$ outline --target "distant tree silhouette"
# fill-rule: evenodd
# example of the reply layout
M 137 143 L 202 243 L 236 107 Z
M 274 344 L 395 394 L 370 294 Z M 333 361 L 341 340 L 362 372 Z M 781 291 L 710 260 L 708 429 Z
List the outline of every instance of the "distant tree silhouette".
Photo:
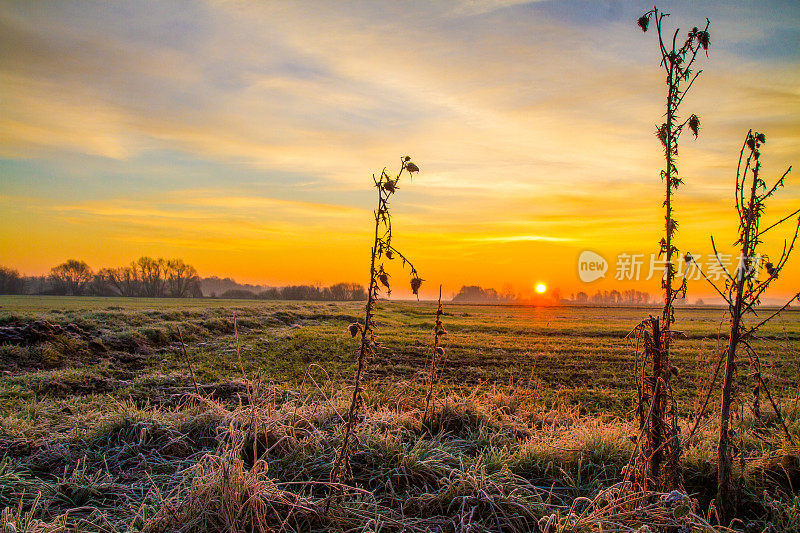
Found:
M 365 288 L 361 285 L 353 283 L 337 283 L 328 288 L 331 301 L 343 301 L 364 300 L 368 297 Z
M 479 286 L 462 286 L 459 292 L 453 298 L 452 302 L 466 302 L 481 303 L 500 302 L 501 299 L 496 290 L 492 288 L 485 289 Z
M 136 271 L 130 267 L 108 268 L 101 269 L 97 274 L 105 288 L 110 290 L 112 295 L 127 297 L 139 296 L 139 281 L 136 275 Z
M 617 290 L 605 291 L 598 291 L 593 295 L 590 296 L 586 293 L 582 291 L 572 295 L 570 301 L 577 304 L 585 304 L 590 303 L 598 305 L 646 305 L 651 303 L 651 295 L 645 292 L 631 289 L 627 290 L 621 292 Z
M 220 294 L 218 297 L 222 299 L 256 299 L 257 295 L 251 291 L 243 289 L 231 289 Z
M 255 291 L 243 288 L 233 288 L 211 296 L 226 299 L 248 299 L 326 301 L 359 301 L 367 299 L 366 289 L 361 285 L 353 283 L 338 283 L 329 287 L 322 287 L 310 285 L 295 285 L 283 287 L 272 287 L 257 293 Z
M 23 279 L 17 270 L 10 268 L 0 266 L 0 294 L 23 294 L 25 284 Z
M 73 259 L 71 259 L 53 268 L 52 267 L 50 277 L 52 284 L 52 291 L 54 294 L 67 295 L 77 295 L 84 294 L 90 281 L 94 278 L 92 270 L 86 262 Z
M 167 267 L 164 259 L 156 259 L 146 256 L 141 257 L 131 265 L 139 279 L 141 290 L 141 296 L 148 297 L 161 297 L 165 295 L 166 280 L 165 277 Z
M 278 300 L 337 301 L 359 301 L 368 299 L 364 286 L 354 283 L 337 283 L 329 287 L 314 285 L 295 285 L 283 287 L 268 287 L 253 285 L 241 285 L 231 278 L 200 278 L 195 267 L 178 258 L 168 259 L 143 256 L 125 266 L 102 268 L 95 274 L 86 262 L 72 259 L 52 268 L 49 276 L 23 277 L 16 270 L 0 266 L 0 294 L 31 294 L 88 295 L 114 297 L 203 297 L 202 285 L 206 283 L 220 290 L 207 291 L 210 297 Z
M 258 298 L 262 299 L 277 300 L 281 298 L 280 292 L 279 288 L 271 287 L 260 293 L 259 292 Z
M 172 297 L 187 297 L 199 291 L 199 279 L 196 269 L 192 266 L 187 264 L 181 259 L 173 259 L 166 261 L 165 277 L 168 295 Z

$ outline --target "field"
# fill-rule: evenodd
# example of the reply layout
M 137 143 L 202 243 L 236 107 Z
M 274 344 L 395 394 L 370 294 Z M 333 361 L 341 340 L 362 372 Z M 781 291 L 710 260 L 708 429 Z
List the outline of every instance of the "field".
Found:
M 430 352 L 435 306 L 425 302 L 380 302 L 376 319 L 381 355 L 369 363 L 365 391 L 366 416 L 360 427 L 358 450 L 353 459 L 354 487 L 332 487 L 328 479 L 355 366 L 356 344 L 346 326 L 362 317 L 363 303 L 333 303 L 42 297 L 1 297 L 0 324 L 6 343 L 0 347 L 0 443 L 6 451 L 0 466 L 0 504 L 30 531 L 130 531 L 382 530 L 503 531 L 610 530 L 600 504 L 605 490 L 619 482 L 633 449 L 633 339 L 625 338 L 638 322 L 657 310 L 626 308 L 478 306 L 445 304 L 446 356 L 433 427 L 422 426 L 426 359 Z M 800 468 L 796 449 L 782 442 L 772 407 L 762 398 L 763 423 L 756 424 L 750 407 L 752 385 L 741 382 L 737 422 L 744 518 L 755 529 L 793 530 L 800 515 Z M 715 368 L 725 326 L 725 310 L 708 308 L 678 309 L 677 374 L 674 383 L 687 435 Z M 800 310 L 789 310 L 768 325 L 754 345 L 762 355 L 771 391 L 797 441 L 800 436 L 798 381 L 800 377 Z M 685 445 L 685 483 L 695 517 L 714 521 L 708 510 L 715 488 L 714 417 L 703 417 L 698 435 Z M 621 530 L 665 524 L 664 504 L 614 527 Z M 326 510 L 329 491 L 339 495 Z

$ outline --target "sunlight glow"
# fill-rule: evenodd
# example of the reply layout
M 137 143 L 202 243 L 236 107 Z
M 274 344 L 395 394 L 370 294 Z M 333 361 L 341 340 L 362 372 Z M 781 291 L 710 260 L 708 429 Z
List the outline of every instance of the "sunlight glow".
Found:
M 541 294 L 545 293 L 547 289 L 547 288 L 546 284 L 542 283 L 538 283 L 535 287 L 535 289 L 536 293 Z

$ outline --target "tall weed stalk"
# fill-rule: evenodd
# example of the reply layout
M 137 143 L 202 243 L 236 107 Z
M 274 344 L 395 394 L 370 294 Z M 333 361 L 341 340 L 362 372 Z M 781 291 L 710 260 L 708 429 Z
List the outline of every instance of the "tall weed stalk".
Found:
M 438 303 L 434 328 L 434 339 L 433 346 L 430 358 L 428 362 L 428 388 L 425 400 L 425 407 L 423 415 L 423 421 L 429 428 L 434 409 L 431 408 L 436 386 L 438 382 L 445 354 L 445 349 L 440 344 L 440 339 L 447 333 L 443 326 L 442 319 L 443 311 L 441 297 L 442 288 L 440 284 L 439 291 Z
M 679 40 L 680 29 L 676 29 L 672 35 L 667 34 L 663 24 L 667 14 L 654 7 L 636 21 L 643 32 L 647 31 L 651 22 L 655 23 L 667 91 L 665 106 L 665 121 L 657 127 L 656 134 L 664 148 L 665 166 L 660 172 L 665 188 L 663 205 L 665 210 L 664 235 L 660 242 L 659 254 L 664 266 L 662 281 L 664 304 L 660 319 L 651 317 L 639 325 L 640 332 L 646 331 L 649 336 L 641 366 L 638 415 L 643 438 L 640 442 L 641 458 L 647 465 L 640 471 L 644 478 L 639 480 L 646 490 L 666 491 L 681 486 L 680 456 L 681 451 L 677 420 L 677 407 L 670 383 L 671 376 L 675 369 L 671 362 L 672 326 L 675 322 L 674 303 L 680 297 L 685 297 L 686 291 L 685 277 L 677 287 L 675 260 L 678 250 L 674 240 L 678 225 L 674 215 L 674 194 L 683 182 L 677 167 L 679 139 L 686 126 L 697 137 L 700 126 L 700 119 L 694 113 L 682 121 L 679 112 L 681 104 L 702 71 L 693 68 L 701 50 L 707 53 L 709 44 L 708 21 L 702 30 L 696 27 L 689 31 L 684 39 Z
M 391 295 L 390 277 L 385 268 L 386 262 L 398 258 L 410 269 L 412 293 L 417 295 L 423 281 L 419 276 L 415 267 L 392 243 L 392 228 L 389 201 L 399 187 L 399 183 L 405 172 L 410 178 L 420 169 L 408 155 L 401 159 L 401 169 L 393 180 L 384 168 L 377 179 L 373 174 L 373 180 L 377 193 L 377 207 L 374 213 L 374 237 L 370 262 L 370 281 L 363 325 L 355 322 L 349 326 L 350 334 L 355 338 L 360 334 L 361 339 L 353 391 L 342 436 L 342 441 L 331 471 L 331 480 L 335 483 L 343 483 L 352 477 L 349 460 L 356 444 L 355 430 L 358 423 L 359 413 L 363 403 L 362 396 L 362 381 L 367 358 L 374 356 L 378 347 L 374 333 L 374 315 L 376 302 L 382 290 Z
M 721 396 L 720 425 L 718 445 L 718 491 L 716 503 L 718 515 L 723 523 L 729 522 L 735 515 L 739 495 L 733 480 L 732 470 L 735 433 L 730 423 L 731 413 L 736 397 L 737 351 L 744 350 L 750 361 L 750 378 L 754 380 L 753 414 L 760 419 L 760 396 L 763 391 L 767 396 L 780 424 L 784 437 L 791 442 L 792 438 L 780 411 L 762 375 L 761 361 L 751 342 L 755 333 L 764 325 L 777 316 L 799 297 L 800 292 L 780 308 L 762 319 L 755 313 L 763 294 L 785 266 L 793 250 L 800 231 L 800 218 L 798 218 L 793 236 L 784 242 L 784 247 L 778 259 L 773 261 L 759 249 L 764 234 L 800 213 L 799 209 L 763 230 L 759 228 L 767 200 L 782 187 L 791 167 L 770 187 L 760 176 L 761 167 L 760 150 L 766 139 L 765 134 L 749 130 L 741 149 L 737 168 L 735 196 L 738 219 L 738 238 L 734 245 L 739 247 L 740 257 L 736 270 L 732 273 L 724 267 L 712 236 L 712 244 L 726 284 L 722 287 L 714 284 L 695 261 L 698 269 L 728 305 L 730 322 L 729 341 L 720 357 L 724 359 L 725 367 Z M 749 315 L 759 320 L 754 326 L 746 327 L 745 320 Z M 759 279 L 762 269 L 767 273 L 766 279 Z M 693 262 L 692 255 L 686 254 L 687 263 Z

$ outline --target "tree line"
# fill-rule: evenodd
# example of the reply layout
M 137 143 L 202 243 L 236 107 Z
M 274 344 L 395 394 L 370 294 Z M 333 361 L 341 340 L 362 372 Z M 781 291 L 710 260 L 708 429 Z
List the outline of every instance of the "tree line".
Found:
M 501 294 L 493 288 L 486 288 L 474 286 L 462 286 L 458 293 L 454 295 L 452 302 L 469 303 L 515 303 L 518 299 L 512 294 Z
M 222 298 L 249 298 L 271 300 L 300 300 L 323 301 L 361 301 L 367 299 L 367 293 L 363 285 L 352 283 L 338 283 L 327 287 L 308 285 L 298 285 L 279 287 L 269 287 L 259 292 L 243 289 L 231 289 L 219 294 L 212 293 L 212 296 Z
M 647 305 L 654 302 L 650 294 L 640 291 L 631 289 L 622 291 L 613 290 L 609 291 L 598 291 L 594 294 L 590 295 L 582 291 L 570 295 L 569 303 L 584 304 L 609 305 Z
M 103 268 L 95 272 L 85 261 L 70 259 L 52 268 L 47 276 L 23 276 L 16 269 L 0 266 L 0 294 L 63 295 L 76 296 L 157 297 L 192 298 L 208 296 L 223 298 L 248 298 L 286 300 L 349 301 L 366 299 L 366 292 L 363 286 L 350 283 L 338 283 L 328 287 L 297 285 L 282 287 L 267 287 L 259 292 L 243 289 L 230 279 L 233 288 L 220 293 L 203 291 L 204 279 L 200 278 L 195 267 L 179 259 L 168 259 L 143 256 L 125 266 L 113 268 Z M 219 278 L 207 278 L 212 287 L 218 286 Z
M 17 270 L 0 266 L 0 291 L 4 294 L 38 294 L 42 295 L 152 297 L 201 297 L 200 279 L 195 268 L 180 259 L 154 258 L 143 256 L 125 266 L 113 268 L 103 268 L 95 272 L 85 261 L 71 259 L 51 268 L 49 275 L 43 276 L 22 276 Z

